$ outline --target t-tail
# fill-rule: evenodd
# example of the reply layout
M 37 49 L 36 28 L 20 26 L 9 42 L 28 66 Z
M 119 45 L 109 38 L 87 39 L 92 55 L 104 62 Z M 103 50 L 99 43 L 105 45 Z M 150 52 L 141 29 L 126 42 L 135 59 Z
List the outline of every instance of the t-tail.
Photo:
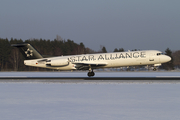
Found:
M 39 59 L 43 58 L 41 54 L 34 48 L 28 43 L 23 43 L 21 44 L 12 44 L 11 46 L 19 48 L 20 51 L 25 58 L 26 60 L 35 59 Z

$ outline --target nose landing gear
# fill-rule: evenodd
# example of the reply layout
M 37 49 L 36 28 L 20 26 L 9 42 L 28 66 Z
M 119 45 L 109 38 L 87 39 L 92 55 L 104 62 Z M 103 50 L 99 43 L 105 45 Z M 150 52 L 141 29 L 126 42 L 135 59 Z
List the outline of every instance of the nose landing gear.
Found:
M 156 71 L 158 69 L 155 67 L 154 66 L 153 71 Z
M 153 72 L 154 71 L 156 71 L 157 70 L 160 65 L 161 67 L 161 64 L 154 64 Z

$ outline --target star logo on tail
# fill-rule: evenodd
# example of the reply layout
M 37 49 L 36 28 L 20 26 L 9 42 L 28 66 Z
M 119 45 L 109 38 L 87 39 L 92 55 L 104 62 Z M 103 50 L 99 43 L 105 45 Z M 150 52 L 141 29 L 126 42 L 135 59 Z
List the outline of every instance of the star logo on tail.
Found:
M 33 50 L 31 50 L 28 48 L 26 52 L 25 50 L 25 54 L 28 56 L 26 57 L 29 57 L 33 56 Z

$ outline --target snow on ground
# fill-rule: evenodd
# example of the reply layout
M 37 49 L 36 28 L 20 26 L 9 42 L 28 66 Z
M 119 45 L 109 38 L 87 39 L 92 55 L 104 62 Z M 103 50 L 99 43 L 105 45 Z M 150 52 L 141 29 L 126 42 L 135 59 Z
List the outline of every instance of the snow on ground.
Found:
M 42 83 L 0 83 L 0 118 L 3 120 L 143 120 L 176 120 L 180 119 L 180 84 L 129 84 L 125 83 L 121 84 L 114 83 L 110 84 L 106 83 L 94 84 L 81 84 L 70 83 L 66 84 Z

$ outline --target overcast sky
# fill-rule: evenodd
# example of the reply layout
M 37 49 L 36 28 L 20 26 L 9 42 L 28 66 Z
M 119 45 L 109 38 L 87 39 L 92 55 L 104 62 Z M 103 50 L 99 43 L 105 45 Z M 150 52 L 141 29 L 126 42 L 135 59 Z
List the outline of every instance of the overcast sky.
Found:
M 32 38 L 43 39 L 47 39 L 54 40 L 58 34 L 60 36 L 64 39 L 70 39 L 77 43 L 83 42 L 85 46 L 95 50 L 100 50 L 101 45 L 105 46 L 108 52 L 112 51 L 116 48 L 124 48 L 125 50 L 140 49 L 142 50 L 153 49 L 164 51 L 168 47 L 172 50 L 180 50 L 180 0 L 0 0 L 0 38 L 15 38 L 24 40 Z

